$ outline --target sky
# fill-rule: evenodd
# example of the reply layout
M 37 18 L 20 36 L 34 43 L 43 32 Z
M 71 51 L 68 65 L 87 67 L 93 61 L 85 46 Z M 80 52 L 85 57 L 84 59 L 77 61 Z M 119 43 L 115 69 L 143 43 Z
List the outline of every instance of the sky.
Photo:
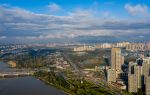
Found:
M 146 36 L 150 36 L 150 0 L 0 0 L 0 41 L 3 42 L 24 41 L 31 42 L 29 41 L 54 40 L 68 38 L 73 38 L 83 36 L 104 36 L 127 37 L 135 37 L 143 40 Z

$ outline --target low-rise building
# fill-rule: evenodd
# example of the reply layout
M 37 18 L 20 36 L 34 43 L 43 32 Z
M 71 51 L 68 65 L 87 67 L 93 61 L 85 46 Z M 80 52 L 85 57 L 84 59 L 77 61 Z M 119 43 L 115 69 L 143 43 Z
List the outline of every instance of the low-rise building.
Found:
M 113 87 L 114 88 L 119 89 L 126 90 L 127 87 L 126 86 L 124 83 L 112 82 L 108 84 L 110 85 L 109 86 Z

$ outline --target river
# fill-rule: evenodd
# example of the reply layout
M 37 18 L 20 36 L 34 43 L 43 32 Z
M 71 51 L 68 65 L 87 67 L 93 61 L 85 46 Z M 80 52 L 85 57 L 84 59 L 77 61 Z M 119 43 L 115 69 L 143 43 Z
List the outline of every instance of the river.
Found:
M 20 77 L 16 78 L 2 79 L 0 79 L 0 95 L 68 95 L 66 94 L 62 91 L 52 86 L 47 85 L 43 82 L 32 77 Z M 0 62 L 0 72 L 5 71 L 11 71 L 10 67 L 9 69 L 7 65 L 7 64 Z

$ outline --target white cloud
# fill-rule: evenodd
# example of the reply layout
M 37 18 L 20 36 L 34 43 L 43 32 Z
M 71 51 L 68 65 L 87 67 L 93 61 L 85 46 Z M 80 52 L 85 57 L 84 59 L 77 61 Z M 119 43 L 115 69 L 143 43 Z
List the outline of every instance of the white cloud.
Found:
M 49 10 L 52 12 L 57 12 L 61 10 L 61 8 L 58 4 L 54 3 L 50 3 L 48 6 Z
M 126 3 L 125 8 L 130 14 L 134 16 L 137 15 L 142 15 L 147 16 L 149 14 L 148 11 L 148 7 L 145 5 L 138 4 L 136 5 L 127 4 Z
M 0 39 L 6 39 L 8 37 L 4 36 L 0 36 Z
M 0 7 L 0 36 L 7 35 L 8 35 L 7 38 L 12 37 L 19 39 L 34 39 L 32 40 L 40 39 L 38 40 L 46 39 L 63 38 L 68 37 L 87 36 L 94 36 L 117 35 L 122 35 L 139 34 L 149 34 L 150 28 L 150 22 L 148 21 L 133 21 L 114 19 L 110 19 L 112 18 L 107 19 L 103 19 L 100 17 L 95 18 L 95 15 L 91 13 L 93 12 L 90 10 L 76 9 L 75 11 L 71 11 L 68 15 L 64 16 L 49 15 L 43 14 L 39 14 L 31 12 L 30 11 L 19 8 L 9 7 Z M 110 16 L 108 12 L 107 12 L 103 14 L 106 16 Z M 1 37 L 4 38 L 6 37 Z
M 110 16 L 110 12 L 108 11 L 104 11 L 103 13 L 104 17 L 109 17 Z
M 57 38 L 61 38 L 61 35 L 56 35 L 58 36 L 54 35 L 41 35 L 39 36 L 32 36 L 20 37 L 14 37 L 17 39 L 22 39 L 35 40 L 41 40 L 46 39 Z

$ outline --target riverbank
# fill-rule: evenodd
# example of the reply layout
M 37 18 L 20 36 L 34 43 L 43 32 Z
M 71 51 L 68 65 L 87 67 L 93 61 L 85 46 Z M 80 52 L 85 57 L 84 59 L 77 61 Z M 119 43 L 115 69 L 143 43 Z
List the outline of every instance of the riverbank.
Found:
M 0 95 L 67 95 L 64 91 L 60 90 L 53 86 L 47 85 L 46 86 L 44 82 L 39 80 L 34 77 L 30 76 L 26 76 L 28 77 L 22 77 L 6 78 L 0 78 Z M 0 72 L 11 72 L 15 71 L 14 69 L 10 68 L 9 67 L 7 63 L 5 62 L 0 62 Z
M 80 79 L 66 79 L 62 76 L 58 74 L 56 74 L 53 72 L 37 72 L 33 75 L 37 78 L 41 80 L 50 85 L 52 85 L 60 89 L 61 89 L 70 95 L 114 95 L 116 94 L 112 92 L 98 86 L 94 84 L 83 79 L 82 80 Z
M 72 95 L 70 94 L 66 91 L 65 93 L 65 89 L 61 88 L 57 86 L 52 83 L 51 83 L 45 79 L 43 79 L 39 77 L 40 78 L 36 78 L 38 79 L 45 83 L 45 84 L 49 84 L 47 85 L 52 86 L 60 90 L 68 95 Z
M 52 86 L 48 85 L 47 86 L 44 82 L 37 79 L 33 77 L 18 77 L 20 78 L 15 77 L 17 78 L 1 79 L 0 80 L 0 95 L 67 95 L 67 94 L 60 90 Z
M 42 81 L 46 84 L 50 86 L 52 86 L 62 91 L 68 95 L 76 95 L 72 93 L 67 89 L 66 89 L 63 87 L 57 85 L 52 82 L 51 82 L 44 78 L 36 75 L 36 73 L 39 73 L 37 72 L 32 76 L 35 77 L 37 79 L 41 80 Z

